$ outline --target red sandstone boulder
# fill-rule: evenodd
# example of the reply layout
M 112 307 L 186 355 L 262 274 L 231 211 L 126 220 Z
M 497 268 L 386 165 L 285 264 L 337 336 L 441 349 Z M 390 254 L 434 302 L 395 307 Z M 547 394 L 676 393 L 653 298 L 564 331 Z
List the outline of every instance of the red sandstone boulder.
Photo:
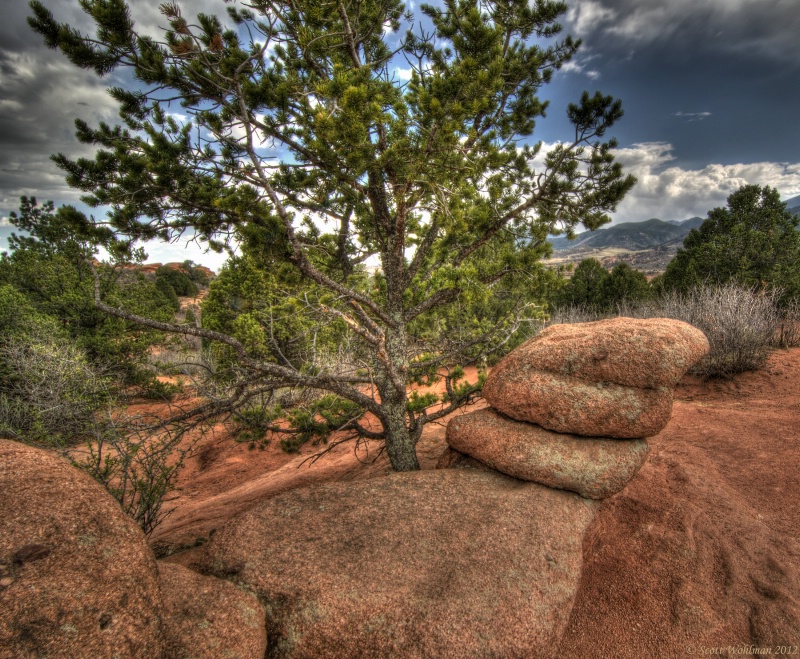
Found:
M 510 420 L 488 408 L 473 413 L 453 418 L 447 427 L 447 442 L 451 448 L 501 472 L 522 480 L 535 482 L 555 488 L 569 490 L 591 499 L 604 499 L 620 491 L 635 475 L 645 460 L 648 450 L 647 443 L 641 440 L 593 439 L 551 432 L 536 425 Z
M 536 424 L 557 432 L 588 436 L 623 438 L 640 438 L 654 435 L 664 428 L 670 419 L 672 407 L 672 392 L 670 388 L 645 389 L 600 382 L 590 382 L 572 377 L 528 369 L 517 371 L 507 369 L 497 378 L 494 370 L 484 385 L 483 396 L 493 408 L 514 419 Z
M 253 595 L 242 591 L 229 582 L 199 574 L 180 565 L 161 562 L 158 566 L 161 586 L 164 619 L 163 624 L 163 659 L 215 659 L 226 657 L 241 659 L 263 659 L 267 644 L 264 609 Z
M 208 544 L 204 568 L 252 589 L 267 606 L 269 645 L 266 656 L 302 658 L 417 657 L 457 658 L 481 656 L 512 659 L 538 656 L 557 641 L 568 618 L 582 563 L 582 539 L 597 505 L 570 493 L 515 480 L 496 473 L 460 469 L 395 474 L 365 481 L 319 485 L 283 493 L 239 515 L 220 528 Z
M 674 387 L 683 375 L 709 351 L 709 343 L 702 331 L 682 321 L 660 318 L 648 319 L 614 318 L 595 322 L 555 325 L 547 328 L 505 357 L 493 370 L 487 382 L 487 387 L 493 380 L 524 377 L 527 371 L 546 371 L 594 382 L 610 382 L 627 386 L 645 388 Z
M 160 657 L 160 597 L 155 559 L 140 528 L 120 508 L 110 495 L 90 477 L 53 454 L 15 442 L 0 439 L 0 641 L 0 657 L 5 659 L 29 657 L 67 658 L 92 657 Z

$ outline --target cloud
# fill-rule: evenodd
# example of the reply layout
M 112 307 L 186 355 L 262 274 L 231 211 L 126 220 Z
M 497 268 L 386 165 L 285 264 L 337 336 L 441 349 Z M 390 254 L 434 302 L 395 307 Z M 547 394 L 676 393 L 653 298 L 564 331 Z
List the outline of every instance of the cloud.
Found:
M 41 201 L 52 199 L 57 204 L 79 202 L 80 192 L 68 187 L 64 181 L 64 175 L 50 159 L 51 154 L 62 152 L 72 158 L 93 156 L 94 148 L 78 143 L 74 135 L 74 120 L 79 117 L 94 127 L 101 120 L 111 124 L 118 123 L 117 106 L 105 89 L 114 85 L 128 86 L 131 81 L 127 72 L 116 72 L 100 80 L 93 72 L 80 69 L 72 64 L 61 53 L 46 49 L 42 38 L 26 26 L 25 18 L 32 13 L 26 2 L 11 2 L 5 7 L 0 29 L 0 146 L 0 214 L 7 214 L 18 207 L 20 195 L 35 196 Z M 89 35 L 95 30 L 92 22 L 74 0 L 47 0 L 46 4 L 58 22 L 65 22 Z M 137 31 L 156 34 L 167 24 L 156 3 L 130 3 Z M 220 14 L 220 3 L 216 0 L 195 0 L 185 13 L 192 18 L 200 11 Z
M 572 24 L 574 30 L 580 34 L 585 34 L 593 31 L 601 26 L 610 24 L 616 22 L 617 18 L 617 14 L 615 10 L 596 0 L 586 0 L 585 2 L 577 3 L 570 8 L 567 14 L 567 21 Z
M 595 69 L 586 69 L 588 62 L 597 58 L 597 55 L 591 55 L 587 57 L 581 57 L 579 56 L 564 64 L 560 69 L 562 72 L 573 73 L 581 73 L 583 74 L 592 80 L 594 80 L 600 77 L 600 72 Z
M 796 3 L 782 0 L 671 0 L 586 0 L 575 5 L 567 13 L 566 20 L 571 30 L 581 36 L 594 37 L 607 48 L 629 49 L 633 45 L 659 42 L 664 43 L 709 47 L 725 52 L 757 53 L 774 59 L 800 62 L 800 52 L 796 46 L 797 34 L 800 34 L 800 15 Z
M 674 116 L 678 117 L 690 122 L 695 121 L 701 121 L 713 115 L 712 113 L 707 111 L 701 112 L 685 112 L 679 111 L 674 114 Z
M 410 80 L 412 76 L 413 69 L 409 67 L 410 68 L 404 68 L 398 67 L 395 69 L 395 73 L 398 79 L 403 80 Z
M 800 163 L 763 162 L 728 164 L 710 164 L 698 169 L 686 169 L 672 164 L 675 160 L 671 144 L 664 142 L 649 142 L 618 149 L 614 152 L 627 171 L 638 177 L 638 183 L 621 204 L 614 216 L 615 222 L 646 220 L 654 216 L 664 220 L 682 220 L 694 216 L 704 217 L 711 208 L 725 205 L 728 196 L 743 185 L 750 184 L 768 185 L 779 190 L 784 200 L 800 193 Z
M 1 217 L 0 218 L 0 227 L 7 227 L 12 226 L 8 216 L 3 216 Z

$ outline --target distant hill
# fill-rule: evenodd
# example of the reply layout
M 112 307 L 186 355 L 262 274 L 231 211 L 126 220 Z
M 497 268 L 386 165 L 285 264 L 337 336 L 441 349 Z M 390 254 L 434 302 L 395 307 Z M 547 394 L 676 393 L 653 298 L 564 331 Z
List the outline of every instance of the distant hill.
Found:
M 574 240 L 569 240 L 564 237 L 557 237 L 550 240 L 555 251 L 572 250 L 588 250 L 610 248 L 618 248 L 635 251 L 647 249 L 668 243 L 677 242 L 681 243 L 691 229 L 699 227 L 703 223 L 704 218 L 695 217 L 679 222 L 667 222 L 654 218 L 641 222 L 626 222 L 604 229 L 580 233 Z
M 800 196 L 795 197 L 784 201 L 787 205 L 787 209 L 791 212 L 795 214 L 800 215 Z

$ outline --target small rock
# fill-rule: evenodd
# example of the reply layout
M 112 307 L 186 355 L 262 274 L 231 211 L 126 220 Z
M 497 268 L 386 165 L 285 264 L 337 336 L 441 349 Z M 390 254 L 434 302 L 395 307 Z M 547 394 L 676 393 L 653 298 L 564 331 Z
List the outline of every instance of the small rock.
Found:
M 267 643 L 265 612 L 255 596 L 239 589 L 233 584 L 223 580 L 198 574 L 180 565 L 160 562 L 158 568 L 160 577 L 164 616 L 164 644 L 163 659 L 215 659 L 219 657 L 235 657 L 239 659 L 263 659 Z
M 555 488 L 569 490 L 591 499 L 604 499 L 622 490 L 635 475 L 646 459 L 648 448 L 645 441 L 631 440 L 586 438 L 552 432 L 535 425 L 507 419 L 489 408 L 453 418 L 447 427 L 447 443 L 457 454 L 440 461 L 441 466 L 456 467 L 476 467 L 467 461 L 482 463 L 498 471 L 522 480 L 535 482 Z M 459 459 L 458 454 L 466 454 L 467 458 Z
M 3 588 L 10 586 L 14 581 L 14 579 L 10 577 L 5 577 L 1 579 L 0 580 L 0 587 L 5 587 Z

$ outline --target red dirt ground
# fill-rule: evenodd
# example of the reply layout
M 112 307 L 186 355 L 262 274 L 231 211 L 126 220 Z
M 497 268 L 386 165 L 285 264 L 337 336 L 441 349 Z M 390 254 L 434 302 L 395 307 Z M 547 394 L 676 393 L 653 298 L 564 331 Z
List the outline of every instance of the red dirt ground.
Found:
M 627 488 L 603 503 L 584 541 L 584 570 L 568 627 L 552 657 L 673 657 L 709 654 L 723 654 L 800 654 L 800 582 L 800 442 L 797 422 L 800 417 L 800 349 L 775 352 L 765 370 L 738 376 L 732 380 L 703 382 L 686 378 L 676 391 L 672 420 L 662 432 L 650 440 L 651 452 L 644 466 Z M 318 482 L 379 477 L 390 470 L 384 455 L 373 463 L 361 464 L 350 446 L 341 446 L 312 465 L 300 463 L 319 448 L 304 446 L 299 457 L 283 454 L 277 445 L 253 452 L 222 433 L 206 439 L 181 476 L 181 489 L 170 503 L 177 509 L 156 532 L 154 539 L 165 545 L 188 545 L 252 503 L 286 490 Z M 444 447 L 444 426 L 432 426 L 421 440 L 420 457 L 423 468 L 432 468 Z M 175 554 L 170 560 L 190 564 L 192 551 Z

